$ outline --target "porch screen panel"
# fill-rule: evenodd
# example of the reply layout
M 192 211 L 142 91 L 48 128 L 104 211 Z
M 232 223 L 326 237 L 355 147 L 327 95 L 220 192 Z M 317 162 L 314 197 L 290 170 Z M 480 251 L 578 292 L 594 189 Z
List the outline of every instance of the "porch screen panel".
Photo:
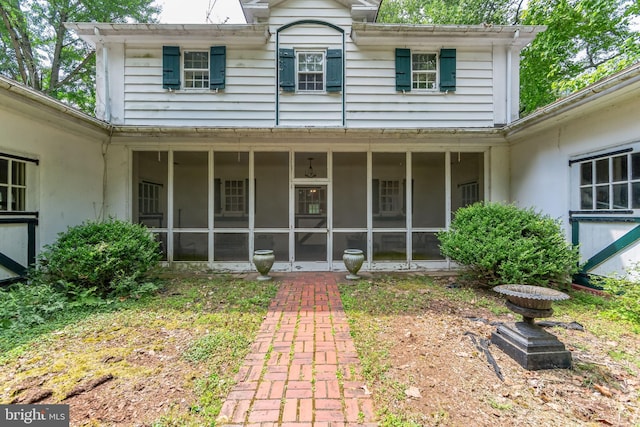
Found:
M 462 207 L 484 200 L 484 153 L 454 153 L 451 153 L 451 210 L 453 212 Z
M 208 260 L 208 235 L 205 233 L 196 233 L 177 232 L 173 233 L 174 245 L 174 261 L 198 261 L 202 262 Z
M 214 228 L 248 228 L 249 222 L 248 218 L 249 212 L 249 156 L 247 152 L 214 152 Z
M 428 232 L 422 233 L 416 232 L 412 234 L 412 260 L 442 260 L 446 258 L 441 253 L 439 247 L 439 241 L 435 232 Z
M 244 233 L 216 233 L 214 236 L 214 261 L 249 261 L 248 246 L 248 234 Z
M 333 224 L 334 228 L 367 228 L 367 188 L 366 184 L 367 170 L 367 164 L 366 153 L 333 153 Z
M 403 153 L 373 153 L 372 160 L 372 202 L 373 224 L 373 228 L 406 228 L 406 202 L 405 197 L 406 179 L 406 155 Z
M 412 153 L 412 181 L 413 187 L 411 193 L 413 198 L 412 209 L 413 227 L 431 227 L 440 228 L 445 227 L 446 208 L 445 203 L 445 153 Z
M 383 232 L 373 233 L 373 261 L 406 261 L 407 256 L 406 249 L 406 233 L 396 233 Z
M 269 249 L 274 251 L 275 261 L 289 261 L 289 233 L 255 233 L 254 250 L 260 250 Z
M 174 188 L 173 193 L 174 211 L 173 213 L 174 217 L 173 223 L 175 228 L 208 228 L 208 152 L 174 152 Z
M 288 228 L 289 200 L 288 192 L 289 178 L 289 172 L 288 165 L 289 153 L 285 152 L 257 152 L 254 154 L 255 192 L 255 226 L 258 228 Z
M 365 255 L 365 260 L 367 256 L 367 232 L 335 232 L 333 235 L 333 249 L 332 254 L 333 260 L 339 262 L 342 260 L 345 249 L 361 249 Z
M 133 151 L 132 205 L 133 209 L 132 216 L 134 222 L 139 223 L 151 228 L 167 228 L 167 215 L 168 153 L 164 151 Z

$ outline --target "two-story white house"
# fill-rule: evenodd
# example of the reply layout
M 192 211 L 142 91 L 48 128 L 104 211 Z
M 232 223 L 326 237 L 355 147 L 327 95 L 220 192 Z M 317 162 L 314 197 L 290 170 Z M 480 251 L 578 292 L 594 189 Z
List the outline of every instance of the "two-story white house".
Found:
M 37 247 L 50 242 L 67 226 L 108 215 L 143 223 L 157 233 L 169 264 L 196 263 L 215 269 L 250 270 L 253 250 L 270 248 L 276 252 L 275 270 L 343 270 L 342 254 L 346 247 L 364 250 L 367 270 L 438 269 L 450 267 L 439 251 L 436 233 L 447 228 L 456 209 L 479 200 L 531 203 L 568 223 L 575 196 L 588 187 L 597 192 L 596 182 L 572 189 L 576 168 L 565 165 L 593 161 L 591 151 L 640 140 L 640 132 L 628 117 L 613 110 L 611 120 L 631 128 L 604 142 L 594 136 L 585 146 L 581 140 L 598 121 L 583 120 L 583 108 L 615 108 L 616 102 L 595 101 L 606 96 L 588 93 L 578 100 L 572 98 L 523 120 L 519 119 L 519 52 L 545 28 L 528 26 L 490 26 L 393 25 L 375 23 L 379 1 L 350 0 L 242 0 L 247 24 L 209 25 L 70 23 L 66 26 L 97 48 L 97 120 L 83 115 L 0 78 L 0 124 L 12 129 L 0 139 L 0 192 L 2 196 L 2 162 L 7 161 L 7 170 L 24 163 L 24 177 L 6 185 L 8 194 L 25 187 L 22 205 L 8 195 L 4 218 L 8 220 L 23 210 L 38 218 Z M 611 92 L 636 88 L 638 69 L 631 69 L 632 79 L 610 78 Z M 572 133 L 568 143 L 562 131 L 568 124 L 587 133 Z M 634 207 L 626 206 L 624 215 L 632 217 Z M 68 184 L 54 185 L 57 176 Z M 582 211 L 599 211 L 599 205 Z
M 108 144 L 109 212 L 145 223 L 161 235 L 169 261 L 196 261 L 247 268 L 253 249 L 273 247 L 280 269 L 331 269 L 341 262 L 344 248 L 363 248 L 371 268 L 445 267 L 434 233 L 446 228 L 455 209 L 481 199 L 508 200 L 508 148 L 497 129 L 517 118 L 519 51 L 543 29 L 533 27 L 384 25 L 375 23 L 378 1 L 243 1 L 247 25 L 125 25 L 85 23 L 67 25 L 97 48 L 98 117 L 114 125 L 114 135 Z

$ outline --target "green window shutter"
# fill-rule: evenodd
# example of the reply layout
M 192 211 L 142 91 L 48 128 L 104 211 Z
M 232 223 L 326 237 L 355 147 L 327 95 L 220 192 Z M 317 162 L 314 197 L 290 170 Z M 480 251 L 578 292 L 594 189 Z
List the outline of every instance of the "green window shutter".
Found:
M 411 91 L 411 50 L 402 48 L 396 48 L 396 91 Z
M 338 92 L 342 91 L 343 81 L 343 64 L 342 49 L 327 49 L 326 64 L 326 92 Z
M 440 91 L 443 92 L 456 90 L 456 49 L 441 49 L 440 54 Z
M 163 46 L 163 88 L 168 89 L 180 89 L 180 48 L 177 46 Z
M 279 49 L 279 85 L 282 90 L 286 92 L 295 92 L 295 54 L 293 49 L 283 49 Z
M 214 46 L 210 48 L 210 89 L 225 89 L 226 60 L 226 46 Z

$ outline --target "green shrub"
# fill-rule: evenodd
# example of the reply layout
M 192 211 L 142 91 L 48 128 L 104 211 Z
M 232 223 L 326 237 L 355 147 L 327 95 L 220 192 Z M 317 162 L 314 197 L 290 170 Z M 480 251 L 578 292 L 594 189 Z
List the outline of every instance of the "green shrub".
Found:
M 577 249 L 572 247 L 565 239 L 559 221 L 528 209 L 523 209 L 515 206 L 496 203 L 478 203 L 459 209 L 456 213 L 449 230 L 438 233 L 442 254 L 467 267 L 473 275 L 490 285 L 516 283 L 536 285 L 565 284 L 569 282 L 571 275 L 577 271 L 579 256 Z
M 612 302 L 609 311 L 614 313 L 617 317 L 640 325 L 640 263 L 634 264 L 634 266 L 627 270 L 626 274 L 622 276 L 614 275 L 606 277 L 604 276 L 590 276 L 593 283 L 602 287 L 611 297 Z
M 56 242 L 46 246 L 38 258 L 38 266 L 33 276 L 34 281 L 59 285 L 71 299 L 87 298 L 92 294 L 102 297 L 124 296 L 139 293 L 140 289 L 149 290 L 148 286 L 141 286 L 151 269 L 157 265 L 160 259 L 159 244 L 149 230 L 143 226 L 120 220 L 111 219 L 101 222 L 87 222 L 75 227 L 71 227 L 65 232 L 60 234 Z
M 50 319 L 67 307 L 66 297 L 52 286 L 47 284 L 35 285 L 31 285 L 20 283 L 16 283 L 5 289 L 0 288 L 0 330 L 5 329 L 25 330 L 35 325 L 42 324 Z

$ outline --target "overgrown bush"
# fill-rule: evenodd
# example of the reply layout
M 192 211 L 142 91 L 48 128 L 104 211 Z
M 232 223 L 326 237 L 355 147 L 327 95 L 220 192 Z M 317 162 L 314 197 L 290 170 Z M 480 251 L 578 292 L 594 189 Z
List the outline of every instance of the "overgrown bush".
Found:
M 627 270 L 626 274 L 622 276 L 617 275 L 607 276 L 591 276 L 590 280 L 595 284 L 602 287 L 604 291 L 610 294 L 613 303 L 609 311 L 613 312 L 615 316 L 620 318 L 640 325 L 640 263 L 638 263 Z
M 33 276 L 34 282 L 54 284 L 64 289 L 65 293 L 74 300 L 89 298 L 93 295 L 104 297 L 124 296 L 150 290 L 144 282 L 151 269 L 157 265 L 161 256 L 158 243 L 151 232 L 143 226 L 120 220 L 110 219 L 102 222 L 86 222 L 80 225 L 68 228 L 66 232 L 60 234 L 56 242 L 45 247 L 38 258 L 38 267 Z
M 30 285 L 22 283 L 16 283 L 5 289 L 0 288 L 0 330 L 5 329 L 12 328 L 16 330 L 25 330 L 35 325 L 44 323 L 48 320 L 67 307 L 67 301 L 65 295 L 58 291 L 52 286 L 46 284 L 38 285 Z
M 565 240 L 559 221 L 529 209 L 496 203 L 477 203 L 460 209 L 456 213 L 449 230 L 438 234 L 442 253 L 458 263 L 468 268 L 469 272 L 489 285 L 515 283 L 536 285 L 565 284 L 569 282 L 571 275 L 577 271 L 579 259 L 578 251 Z

